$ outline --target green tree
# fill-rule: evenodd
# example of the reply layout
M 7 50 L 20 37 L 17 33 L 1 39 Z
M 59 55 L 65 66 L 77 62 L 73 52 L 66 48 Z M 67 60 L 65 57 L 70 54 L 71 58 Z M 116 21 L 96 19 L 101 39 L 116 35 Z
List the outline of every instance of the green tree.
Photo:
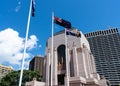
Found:
M 0 86 L 18 86 L 19 85 L 20 71 L 21 70 L 17 71 L 14 71 L 8 74 L 4 77 L 3 77 L 1 81 Z M 32 81 L 34 77 L 35 78 L 37 79 L 37 81 L 41 81 L 41 77 L 39 73 L 40 72 L 35 71 L 25 70 L 23 72 L 22 82 L 22 86 L 25 86 L 25 82 Z

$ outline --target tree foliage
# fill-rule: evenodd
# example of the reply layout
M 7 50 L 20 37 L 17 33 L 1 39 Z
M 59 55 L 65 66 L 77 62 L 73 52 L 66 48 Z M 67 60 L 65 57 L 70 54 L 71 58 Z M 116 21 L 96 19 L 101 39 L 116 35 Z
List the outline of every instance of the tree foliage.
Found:
M 2 79 L 0 83 L 0 86 L 18 86 L 19 85 L 20 71 L 21 70 L 17 71 L 14 71 L 8 74 L 4 77 Z M 34 77 L 35 78 L 37 79 L 37 81 L 41 81 L 41 77 L 39 73 L 40 72 L 35 71 L 25 70 L 23 72 L 22 82 L 22 86 L 25 86 L 25 82 L 32 81 Z

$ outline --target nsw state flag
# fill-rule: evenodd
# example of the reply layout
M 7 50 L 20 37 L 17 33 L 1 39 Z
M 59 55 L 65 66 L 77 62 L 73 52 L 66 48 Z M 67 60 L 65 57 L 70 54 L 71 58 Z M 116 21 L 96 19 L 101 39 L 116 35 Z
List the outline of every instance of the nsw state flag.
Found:
M 76 36 L 75 33 L 72 32 L 68 30 L 66 31 L 66 35 L 69 35 Z
M 66 28 L 71 28 L 71 23 L 69 21 L 59 18 L 55 16 L 54 17 L 54 22 L 59 25 Z

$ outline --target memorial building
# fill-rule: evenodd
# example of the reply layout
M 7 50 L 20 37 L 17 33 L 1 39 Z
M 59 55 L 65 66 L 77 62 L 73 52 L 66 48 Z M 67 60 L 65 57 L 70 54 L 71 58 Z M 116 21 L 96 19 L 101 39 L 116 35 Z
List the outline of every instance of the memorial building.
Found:
M 68 82 L 69 84 L 69 86 L 103 86 L 99 84 L 100 80 L 99 74 L 97 74 L 94 60 L 93 56 L 91 52 L 89 44 L 87 40 L 82 32 L 77 30 L 78 29 L 70 29 L 69 31 L 74 34 L 78 33 L 80 34 L 79 36 L 75 35 L 67 34 L 66 36 L 65 30 L 59 32 L 55 34 L 54 33 L 53 42 L 53 60 L 52 57 L 51 51 L 52 49 L 51 45 L 52 41 L 52 37 L 50 37 L 47 41 L 46 49 L 45 66 L 45 80 L 46 86 L 50 86 L 51 82 L 52 81 L 52 85 L 55 86 L 61 85 L 62 86 L 67 86 Z M 51 71 L 51 67 L 53 67 L 52 74 Z M 103 85 L 106 86 L 108 85 Z M 67 55 L 67 59 L 66 57 Z M 52 76 L 52 80 L 51 79 Z

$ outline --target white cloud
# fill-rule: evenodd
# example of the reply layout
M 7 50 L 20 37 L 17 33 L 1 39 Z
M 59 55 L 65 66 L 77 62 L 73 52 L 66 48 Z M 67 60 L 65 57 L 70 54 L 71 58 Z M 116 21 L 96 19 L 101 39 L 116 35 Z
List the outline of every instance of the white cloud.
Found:
M 15 65 L 21 66 L 19 65 L 21 65 L 21 61 L 23 54 L 24 42 L 24 38 L 20 37 L 18 32 L 10 28 L 8 28 L 2 31 L 0 31 L 0 63 L 7 62 L 10 64 Z M 37 37 L 35 35 L 31 35 L 29 39 L 28 38 L 27 50 L 30 50 L 36 47 L 37 45 Z M 25 59 L 29 59 L 27 58 L 30 58 L 30 53 L 26 53 L 25 55 Z M 28 66 L 28 61 L 26 60 L 25 61 L 25 62 Z
M 43 46 L 41 45 L 37 46 L 40 48 Z
M 35 35 L 31 35 L 33 36 L 30 36 L 30 40 L 29 41 L 28 39 L 27 46 L 29 49 L 29 50 L 35 47 L 36 47 L 37 43 L 37 39 Z
M 21 6 L 21 2 L 19 1 L 15 9 L 15 12 L 18 12 L 20 10 Z

